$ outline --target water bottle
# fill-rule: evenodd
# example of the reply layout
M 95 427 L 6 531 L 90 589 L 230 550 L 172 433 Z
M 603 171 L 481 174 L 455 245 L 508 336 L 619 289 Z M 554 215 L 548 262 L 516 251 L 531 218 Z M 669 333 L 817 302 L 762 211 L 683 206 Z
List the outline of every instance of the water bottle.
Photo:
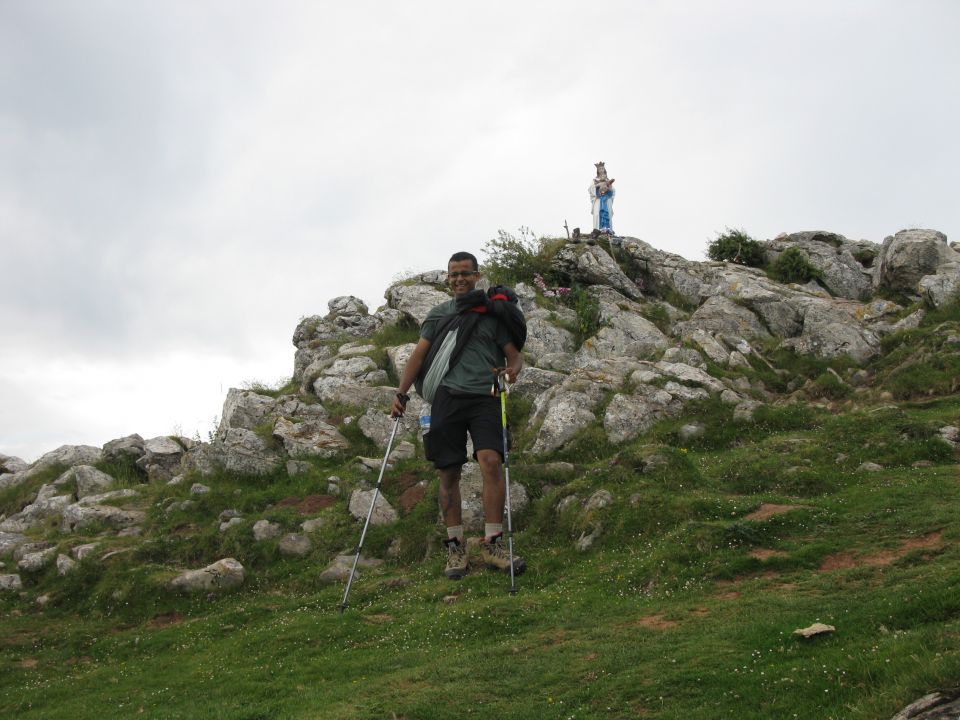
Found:
M 431 421 L 431 411 L 430 406 L 424 405 L 420 412 L 419 419 L 421 433 L 421 437 L 423 440 L 430 431 Z

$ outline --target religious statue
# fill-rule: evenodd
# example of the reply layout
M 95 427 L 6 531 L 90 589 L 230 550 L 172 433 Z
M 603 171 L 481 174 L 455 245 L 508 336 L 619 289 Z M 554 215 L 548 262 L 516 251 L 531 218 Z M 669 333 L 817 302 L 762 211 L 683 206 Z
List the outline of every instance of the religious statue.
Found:
M 589 190 L 592 206 L 594 232 L 613 235 L 612 221 L 613 211 L 612 206 L 616 190 L 612 187 L 615 180 L 608 177 L 604 162 L 595 163 L 597 173 Z

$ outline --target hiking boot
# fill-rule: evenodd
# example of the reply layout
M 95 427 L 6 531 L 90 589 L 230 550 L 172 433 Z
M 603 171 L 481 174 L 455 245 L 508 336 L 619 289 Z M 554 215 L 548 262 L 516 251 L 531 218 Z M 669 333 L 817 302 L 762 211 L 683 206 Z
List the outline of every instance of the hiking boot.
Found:
M 488 568 L 510 573 L 510 562 L 508 549 L 501 533 L 487 540 L 486 538 L 480 542 L 481 557 Z M 515 576 L 524 573 L 526 566 L 524 560 L 516 555 L 513 555 L 513 572 Z
M 466 548 L 457 538 L 450 538 L 445 541 L 448 552 L 448 558 L 444 572 L 447 578 L 454 579 L 460 579 L 466 574 L 468 567 L 468 558 Z

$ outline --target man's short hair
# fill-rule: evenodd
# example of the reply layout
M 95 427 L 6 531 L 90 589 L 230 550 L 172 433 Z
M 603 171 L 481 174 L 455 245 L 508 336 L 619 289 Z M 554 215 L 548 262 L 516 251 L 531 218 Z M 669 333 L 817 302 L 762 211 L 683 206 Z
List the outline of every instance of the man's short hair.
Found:
M 448 261 L 448 266 L 450 262 L 456 262 L 468 260 L 472 262 L 473 268 L 476 272 L 479 268 L 477 258 L 469 252 L 461 251 L 453 254 Z

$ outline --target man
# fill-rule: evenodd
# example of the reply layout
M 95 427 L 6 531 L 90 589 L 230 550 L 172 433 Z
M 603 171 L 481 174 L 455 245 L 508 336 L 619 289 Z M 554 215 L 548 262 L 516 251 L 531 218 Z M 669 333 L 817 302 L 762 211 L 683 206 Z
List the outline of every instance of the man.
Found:
M 505 485 L 501 469 L 503 446 L 500 400 L 492 391 L 499 375 L 514 383 L 524 365 L 513 333 L 499 315 L 487 311 L 489 304 L 482 291 L 475 291 L 480 275 L 476 257 L 466 252 L 457 252 L 449 259 L 447 280 L 455 298 L 432 308 L 422 325 L 419 340 L 404 369 L 391 411 L 392 418 L 403 414 L 409 390 L 418 376 L 432 344 L 443 340 L 439 336 L 448 323 L 461 316 L 470 321 L 472 329 L 457 358 L 443 377 L 433 399 L 430 430 L 424 441 L 427 456 L 439 471 L 439 503 L 447 531 L 448 558 L 444 574 L 451 579 L 459 579 L 467 572 L 468 564 L 461 513 L 460 479 L 462 467 L 466 461 L 466 434 L 470 433 L 483 480 L 484 536 L 480 546 L 482 559 L 488 567 L 509 573 L 510 562 L 503 538 L 503 521 Z M 514 556 L 514 575 L 523 572 L 526 562 Z M 478 317 L 467 317 L 473 311 Z

